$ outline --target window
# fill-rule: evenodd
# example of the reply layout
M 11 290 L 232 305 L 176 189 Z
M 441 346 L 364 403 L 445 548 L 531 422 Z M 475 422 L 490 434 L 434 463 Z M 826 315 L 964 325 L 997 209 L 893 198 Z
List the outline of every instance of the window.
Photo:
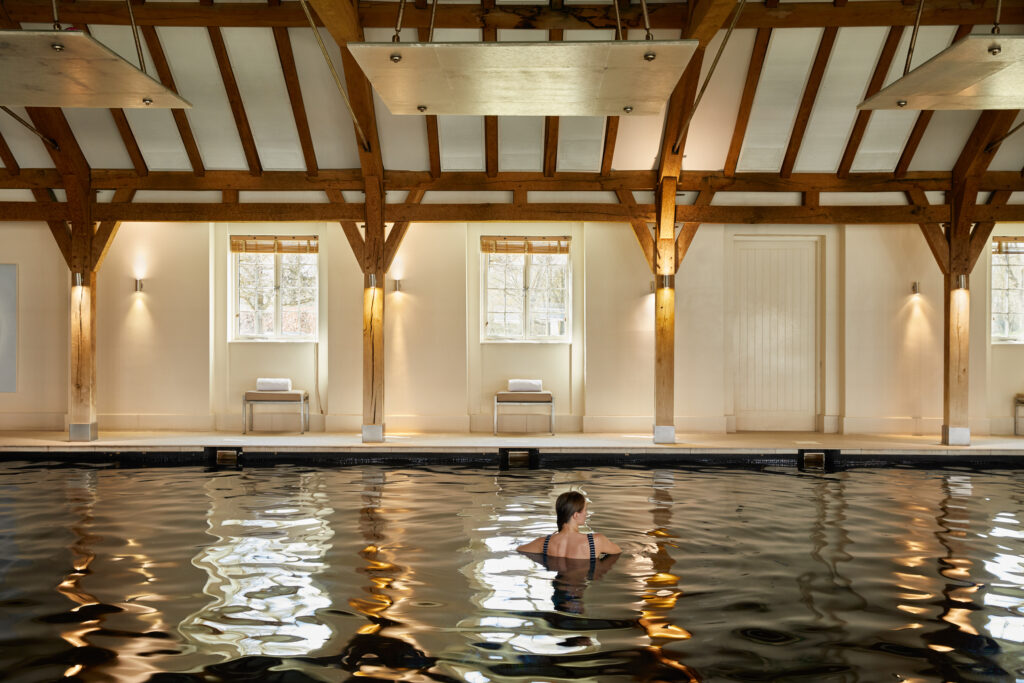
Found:
M 269 236 L 231 236 L 234 289 L 233 304 L 235 320 L 234 335 L 236 339 L 315 339 L 317 332 L 318 304 L 318 240 L 317 236 L 297 237 Z
M 480 239 L 485 277 L 484 338 L 490 340 L 549 341 L 567 341 L 570 336 L 570 288 L 569 237 L 507 237 L 485 236 Z
M 1024 237 L 994 237 L 992 243 L 992 281 L 991 285 L 992 305 L 992 337 L 994 341 L 1013 342 L 1024 342 Z

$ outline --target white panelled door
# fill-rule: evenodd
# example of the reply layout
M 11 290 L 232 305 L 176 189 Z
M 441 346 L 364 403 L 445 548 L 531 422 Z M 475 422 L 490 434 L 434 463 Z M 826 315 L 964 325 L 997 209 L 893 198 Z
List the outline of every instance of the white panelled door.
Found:
M 737 430 L 771 431 L 776 430 L 814 431 L 816 427 L 817 385 L 817 338 L 818 242 L 816 237 L 805 238 L 781 236 L 766 238 L 736 238 L 734 252 L 735 337 L 734 400 Z

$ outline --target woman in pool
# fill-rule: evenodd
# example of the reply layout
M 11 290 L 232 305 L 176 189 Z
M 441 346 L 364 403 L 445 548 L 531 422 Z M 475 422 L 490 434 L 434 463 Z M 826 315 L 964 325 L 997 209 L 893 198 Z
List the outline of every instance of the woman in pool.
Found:
M 594 561 L 604 555 L 616 555 L 622 552 L 619 546 L 600 533 L 583 534 L 577 529 L 586 521 L 588 502 L 582 494 L 576 491 L 568 491 L 558 496 L 555 506 L 558 532 L 539 538 L 518 547 L 519 551 L 526 553 L 538 553 L 545 557 L 549 556 Z

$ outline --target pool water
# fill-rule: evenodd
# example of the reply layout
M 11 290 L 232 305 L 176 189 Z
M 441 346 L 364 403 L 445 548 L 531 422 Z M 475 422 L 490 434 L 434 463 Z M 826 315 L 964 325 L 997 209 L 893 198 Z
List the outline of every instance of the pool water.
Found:
M 1024 471 L 869 469 L 814 474 L 783 467 L 757 470 L 702 468 L 657 469 L 487 470 L 478 468 L 357 466 L 319 469 L 291 466 L 216 472 L 193 467 L 134 469 L 8 463 L 0 467 L 0 676 L 5 681 L 295 681 L 390 680 L 425 681 L 1010 681 L 1024 679 Z M 553 500 L 569 487 L 583 489 L 591 501 L 591 526 L 624 547 L 623 555 L 597 563 L 548 560 L 516 553 L 516 545 L 554 530 Z

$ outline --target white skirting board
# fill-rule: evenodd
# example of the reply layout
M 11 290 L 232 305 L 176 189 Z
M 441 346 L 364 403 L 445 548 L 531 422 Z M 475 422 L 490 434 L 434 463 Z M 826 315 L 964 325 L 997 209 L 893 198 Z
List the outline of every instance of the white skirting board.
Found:
M 653 421 L 653 416 L 583 416 L 582 431 L 586 433 L 639 433 L 643 434 L 652 433 Z M 677 434 L 688 432 L 713 433 L 726 433 L 726 416 L 675 416 L 674 423 Z
M 66 412 L 20 412 L 14 413 L 0 412 L 0 430 L 62 431 L 67 429 Z
M 943 419 L 939 417 L 920 418 L 906 417 L 840 417 L 842 434 L 886 434 L 931 435 L 940 436 L 942 431 Z M 981 436 L 990 434 L 993 420 L 986 417 L 979 417 L 969 419 L 969 427 L 972 434 Z M 1012 433 L 1012 420 L 1010 420 L 1010 429 L 1008 433 Z
M 132 414 L 98 414 L 99 429 L 104 430 L 132 431 L 163 430 L 198 431 L 213 431 L 218 427 L 214 414 Z

